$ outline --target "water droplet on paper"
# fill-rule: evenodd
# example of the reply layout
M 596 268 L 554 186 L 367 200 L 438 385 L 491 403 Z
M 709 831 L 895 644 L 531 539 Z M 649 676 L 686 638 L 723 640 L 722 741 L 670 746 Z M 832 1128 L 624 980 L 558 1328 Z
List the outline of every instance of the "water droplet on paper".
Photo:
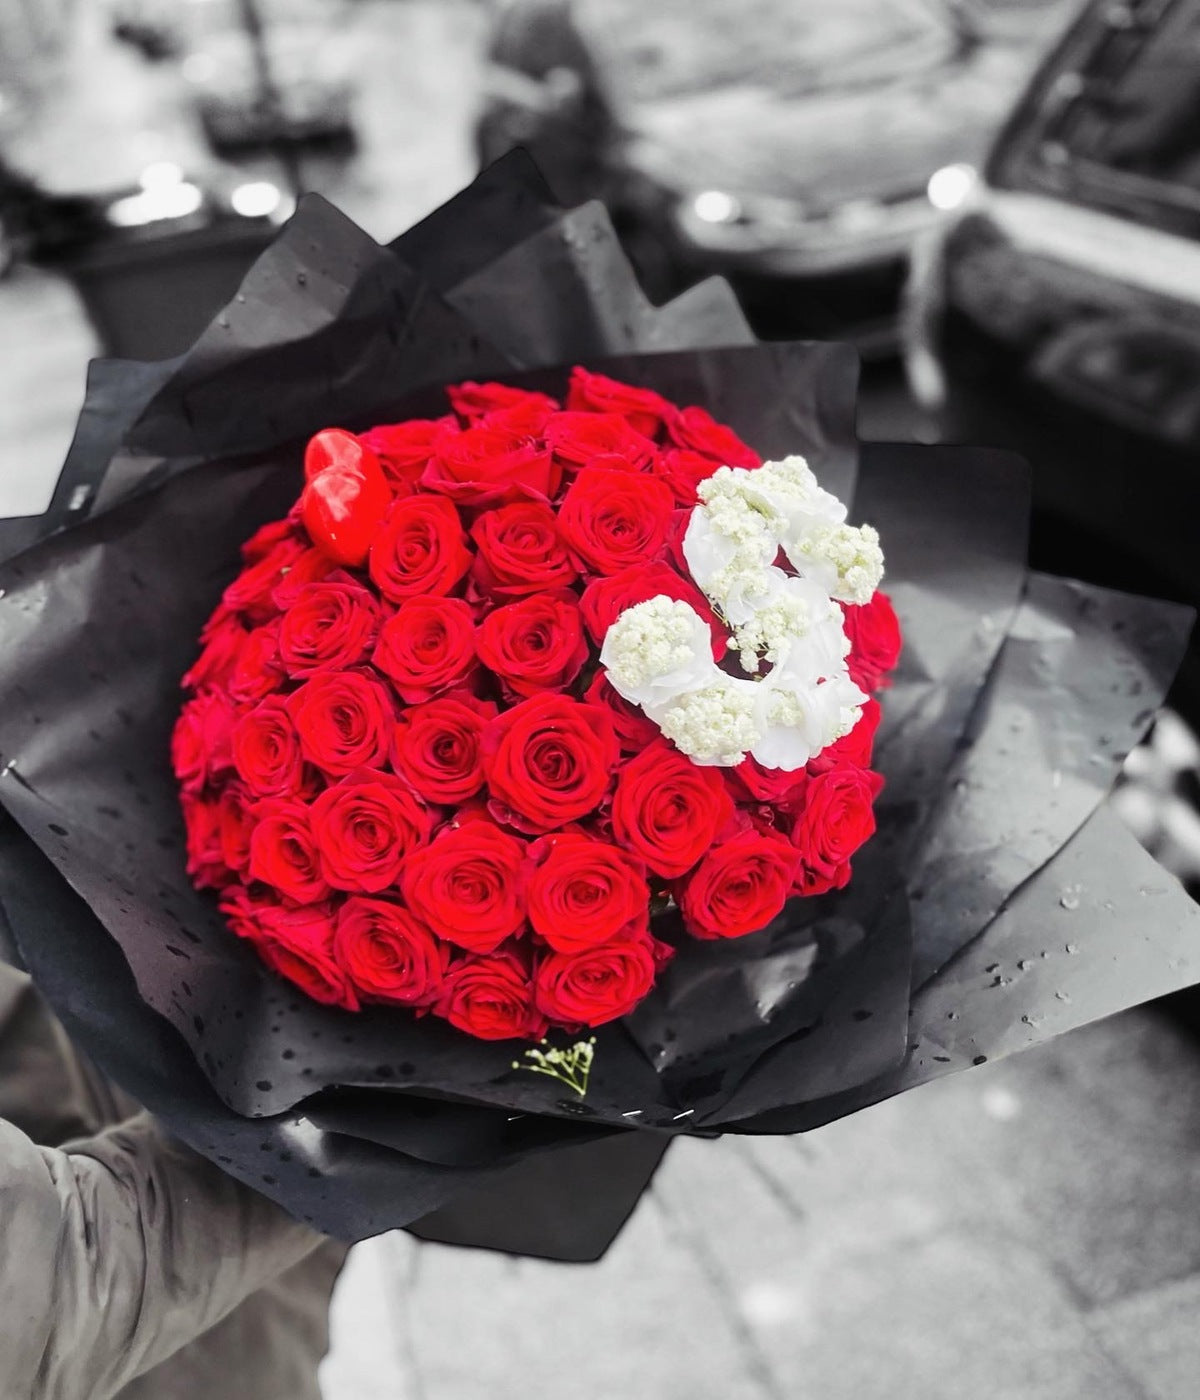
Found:
M 1080 901 L 1078 895 L 1071 893 L 1064 893 L 1060 898 L 1059 903 L 1064 910 L 1073 911 L 1079 908 Z

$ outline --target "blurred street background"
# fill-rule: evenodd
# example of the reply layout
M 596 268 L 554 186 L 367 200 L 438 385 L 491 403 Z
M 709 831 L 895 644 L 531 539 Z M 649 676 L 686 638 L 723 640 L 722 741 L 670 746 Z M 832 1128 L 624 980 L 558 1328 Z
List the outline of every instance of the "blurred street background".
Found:
M 1034 565 L 1200 605 L 1200 0 L 565 0 L 0 0 L 0 516 L 39 513 L 49 502 L 93 355 L 159 358 L 180 352 L 212 317 L 306 189 L 320 191 L 382 242 L 396 236 L 515 144 L 530 149 L 566 204 L 600 198 L 655 301 L 715 271 L 729 277 L 760 337 L 851 339 L 864 357 L 861 438 L 977 442 L 1019 450 L 1034 466 Z M 357 1249 L 336 1295 L 333 1351 L 322 1374 L 327 1400 L 470 1400 L 548 1392 L 563 1400 L 611 1397 L 855 1400 L 1195 1400 L 1200 1384 L 1200 1000 L 1191 994 L 1078 1032 L 1020 1058 L 928 1087 L 801 1138 L 678 1143 L 611 1255 L 592 1270 L 515 1260 L 388 1237 Z M 1127 766 L 1118 808 L 1142 840 L 1200 896 L 1200 643 L 1195 642 L 1167 710 Z

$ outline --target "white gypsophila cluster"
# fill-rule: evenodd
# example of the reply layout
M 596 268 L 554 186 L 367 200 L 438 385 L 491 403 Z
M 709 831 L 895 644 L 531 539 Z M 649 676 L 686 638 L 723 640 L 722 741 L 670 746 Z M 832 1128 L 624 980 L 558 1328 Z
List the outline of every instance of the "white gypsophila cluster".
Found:
M 600 657 L 616 690 L 652 718 L 679 749 L 700 764 L 730 766 L 750 755 L 767 767 L 794 771 L 854 728 L 867 697 L 850 679 L 845 661 L 850 648 L 839 603 L 865 604 L 880 584 L 884 563 L 875 530 L 845 524 L 846 506 L 819 485 L 803 457 L 791 456 L 756 468 L 721 467 L 697 487 L 699 503 L 692 511 L 682 546 L 690 575 L 732 631 L 732 644 L 746 678 L 729 675 L 712 660 L 708 624 L 687 604 L 660 596 L 625 610 L 608 631 Z M 777 564 L 781 550 L 794 575 Z

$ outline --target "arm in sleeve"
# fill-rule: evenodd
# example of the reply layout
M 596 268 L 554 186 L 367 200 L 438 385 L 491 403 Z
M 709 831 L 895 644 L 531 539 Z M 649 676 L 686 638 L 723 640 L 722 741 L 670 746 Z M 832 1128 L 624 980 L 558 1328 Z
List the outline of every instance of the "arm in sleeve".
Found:
M 0 1119 L 0 1400 L 106 1400 L 127 1383 L 212 1327 L 241 1302 L 314 1251 L 323 1238 L 165 1134 L 148 1114 L 144 1114 L 61 1150 L 40 1147 L 12 1124 Z

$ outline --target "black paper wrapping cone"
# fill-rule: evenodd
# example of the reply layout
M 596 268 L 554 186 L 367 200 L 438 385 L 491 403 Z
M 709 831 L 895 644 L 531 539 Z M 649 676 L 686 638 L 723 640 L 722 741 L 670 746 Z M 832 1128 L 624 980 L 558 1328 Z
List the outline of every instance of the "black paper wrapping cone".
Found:
M 520 1231 L 481 1232 L 507 1202 L 544 1201 L 545 1219 L 525 1236 L 532 1251 L 593 1258 L 623 1219 L 671 1134 L 809 1127 L 911 1084 L 941 1059 L 912 1051 L 909 1030 L 942 1013 L 936 997 L 965 986 L 950 1066 L 957 1069 L 974 1034 L 1006 1053 L 1061 1026 L 1048 1005 L 1087 983 L 1099 991 L 1061 1004 L 1110 1009 L 1197 979 L 1172 940 L 1188 925 L 1169 880 L 1160 907 L 1170 912 L 1140 980 L 1109 973 L 1112 941 L 1081 942 L 1054 987 L 1030 978 L 1028 1005 L 949 980 L 991 945 L 1014 946 L 1013 910 L 1041 910 L 1065 860 L 1126 858 L 1128 838 L 1094 811 L 1177 665 L 1188 619 L 1179 610 L 1024 574 L 1027 480 L 1014 458 L 966 449 L 866 448 L 860 465 L 852 431 L 856 362 L 844 346 L 750 346 L 722 288 L 711 284 L 655 310 L 613 259 L 611 232 L 593 207 L 564 214 L 520 161 L 512 188 L 497 171 L 385 251 L 319 201 L 309 201 L 196 347 L 156 380 L 113 377 L 91 439 L 81 426 L 76 462 L 91 469 L 100 512 L 13 560 L 0 576 L 0 798 L 37 844 L 11 832 L 0 854 L 0 895 L 33 974 L 85 1049 L 189 1142 L 304 1217 L 350 1239 L 409 1222 L 476 1188 L 476 1205 L 430 1224 L 448 1238 L 520 1248 Z M 768 456 L 805 452 L 823 481 L 880 528 L 908 647 L 888 700 L 878 759 L 888 780 L 877 841 L 861 855 L 849 891 L 795 904 L 769 930 L 719 950 L 688 949 L 632 1019 L 600 1030 L 586 1096 L 513 1067 L 513 1052 L 381 1010 L 357 1017 L 303 1001 L 241 948 L 182 874 L 181 831 L 165 747 L 198 628 L 238 564 L 237 545 L 262 521 L 282 514 L 298 491 L 298 448 L 307 432 L 334 421 L 354 428 L 439 406 L 446 379 L 495 376 L 562 391 L 565 368 L 511 374 L 506 366 L 569 364 L 583 344 L 593 367 L 711 409 Z M 595 1217 L 550 1194 L 567 1153 L 618 1155 Z M 508 212 L 512 224 L 454 242 L 462 219 L 481 206 Z M 1139 909 L 1121 891 L 1104 937 L 1136 939 Z M 723 350 L 661 352 L 701 326 L 728 343 Z M 529 316 L 514 318 L 513 284 L 528 292 Z M 1038 705 L 1055 707 L 1043 742 Z M 588 315 L 557 313 L 573 297 Z M 1095 708 L 1095 684 L 1117 682 Z

